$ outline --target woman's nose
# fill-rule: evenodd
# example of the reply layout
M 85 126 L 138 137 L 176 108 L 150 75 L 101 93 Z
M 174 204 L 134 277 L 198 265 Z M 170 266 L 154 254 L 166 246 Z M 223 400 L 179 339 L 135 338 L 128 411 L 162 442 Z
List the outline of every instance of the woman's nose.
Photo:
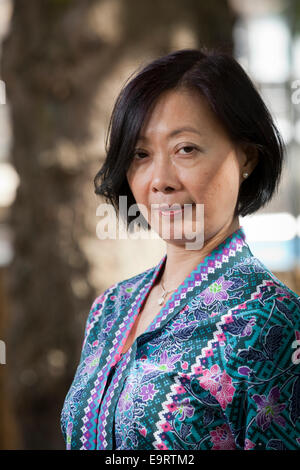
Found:
M 152 183 L 152 189 L 154 192 L 161 191 L 159 192 L 169 191 L 173 189 L 179 189 L 180 185 L 178 178 L 177 173 L 171 162 L 167 159 L 162 158 L 157 161 L 153 164 Z

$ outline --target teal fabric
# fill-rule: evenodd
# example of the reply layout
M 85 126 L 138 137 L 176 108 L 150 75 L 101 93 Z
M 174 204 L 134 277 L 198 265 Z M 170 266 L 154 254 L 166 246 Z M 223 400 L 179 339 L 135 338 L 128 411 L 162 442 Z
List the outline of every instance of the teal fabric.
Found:
M 67 449 L 132 450 L 235 450 L 300 450 L 300 297 L 274 276 L 252 253 L 247 243 L 243 227 L 240 227 L 209 254 L 190 274 L 166 303 L 144 333 L 137 338 L 125 355 L 121 354 L 125 341 L 143 303 L 166 260 L 166 254 L 157 265 L 136 276 L 113 285 L 94 301 L 87 319 L 81 356 L 74 379 L 66 397 L 61 417 L 61 423 Z

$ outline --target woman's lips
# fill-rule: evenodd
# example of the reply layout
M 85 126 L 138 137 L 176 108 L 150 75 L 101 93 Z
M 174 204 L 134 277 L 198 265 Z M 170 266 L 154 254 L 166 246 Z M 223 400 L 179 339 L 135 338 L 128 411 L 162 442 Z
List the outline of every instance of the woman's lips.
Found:
M 159 213 L 164 216 L 169 216 L 178 214 L 182 213 L 184 209 L 182 207 L 181 209 L 175 210 L 159 210 Z
M 158 210 L 159 214 L 163 216 L 167 216 L 169 217 L 181 214 L 189 208 L 195 205 L 192 203 L 187 204 L 188 207 L 180 206 L 182 207 L 171 209 L 166 207 L 160 208 Z

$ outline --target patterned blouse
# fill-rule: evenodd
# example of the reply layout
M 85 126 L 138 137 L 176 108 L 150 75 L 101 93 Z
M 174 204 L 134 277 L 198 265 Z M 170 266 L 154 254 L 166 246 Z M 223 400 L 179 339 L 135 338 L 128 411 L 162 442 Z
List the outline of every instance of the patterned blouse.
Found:
M 125 354 L 121 354 L 125 341 L 145 299 L 166 261 L 166 254 L 157 265 L 140 274 L 111 286 L 93 302 L 87 319 L 81 356 L 73 382 L 67 394 L 61 416 L 61 425 L 67 449 L 132 450 L 285 450 L 300 450 L 300 297 L 280 281 L 252 254 L 246 241 L 244 229 L 240 227 L 210 253 L 191 273 L 172 295 L 143 334 L 139 335 Z

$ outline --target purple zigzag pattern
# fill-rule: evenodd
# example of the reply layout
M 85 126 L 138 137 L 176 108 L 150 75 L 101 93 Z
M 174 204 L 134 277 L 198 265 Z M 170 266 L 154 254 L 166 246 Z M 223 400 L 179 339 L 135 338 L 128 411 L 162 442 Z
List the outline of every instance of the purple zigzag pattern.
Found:
M 83 434 L 80 439 L 83 444 L 80 450 L 91 449 L 93 445 L 96 441 L 90 439 L 93 437 L 89 431 L 89 429 L 91 426 L 90 422 L 97 419 L 95 399 L 101 392 L 103 388 L 103 384 L 102 380 L 107 370 L 107 365 L 98 373 L 94 384 L 97 388 L 98 393 L 96 393 L 96 389 L 94 388 L 90 391 L 90 396 L 87 401 L 88 406 L 84 409 L 85 413 L 83 417 L 82 416 L 83 426 L 81 430 Z M 115 284 L 109 288 L 105 293 L 95 300 L 92 308 L 99 303 L 102 302 L 101 307 L 102 307 L 95 315 L 90 323 L 87 328 L 87 332 L 84 343 L 85 343 L 92 328 L 95 324 L 101 314 L 106 301 L 115 288 Z
M 228 263 L 229 259 L 235 256 L 237 251 L 241 251 L 243 246 L 246 245 L 244 238 L 235 237 L 236 242 L 231 241 L 228 248 L 225 246 L 222 250 L 222 252 L 215 255 L 213 259 L 208 259 L 207 266 L 201 266 L 201 273 L 191 273 L 184 285 L 179 286 L 178 290 L 173 294 L 172 299 L 174 296 L 174 301 L 170 302 L 167 302 L 166 307 L 162 309 L 158 315 L 154 324 L 149 327 L 149 331 L 151 331 L 158 327 L 167 316 L 174 311 L 174 308 L 179 305 L 182 299 L 186 298 L 186 293 L 193 290 L 196 286 L 200 286 L 203 281 L 208 279 L 208 273 L 214 273 L 224 265 L 224 263 Z
M 94 325 L 98 322 L 100 316 L 101 316 L 105 302 L 111 291 L 114 289 L 115 285 L 113 285 L 107 291 L 96 298 L 93 303 L 91 307 L 90 312 L 92 313 L 95 308 L 97 308 L 93 314 L 92 320 L 90 320 L 88 324 L 86 326 L 85 335 L 83 343 L 82 350 L 84 349 L 86 341 L 87 341 L 89 334 Z M 72 430 L 73 428 L 73 423 L 71 420 L 70 415 L 68 421 L 67 426 L 70 426 Z M 71 448 L 71 444 L 69 443 L 67 448 Z M 72 436 L 69 437 L 72 439 Z
M 124 321 L 121 323 L 119 328 L 113 341 L 113 346 L 110 351 L 112 354 L 115 350 L 115 345 L 119 344 L 117 351 L 117 358 L 120 359 L 120 354 L 126 341 L 129 332 L 140 310 L 142 304 L 146 296 L 158 275 L 162 264 L 165 259 L 165 255 L 155 269 L 151 281 L 145 284 L 145 286 L 140 290 L 139 294 L 134 301 Z M 125 358 L 121 368 L 116 373 L 112 380 L 113 386 L 109 386 L 109 391 L 104 398 L 101 408 L 101 415 L 99 415 L 99 423 L 97 432 L 100 438 L 98 449 L 106 449 L 108 443 L 106 440 L 107 432 L 105 428 L 108 423 L 106 419 L 109 413 L 109 407 L 114 394 L 114 392 L 119 382 L 119 378 L 126 367 L 130 359 L 130 352 L 132 346 L 126 351 L 124 356 Z
M 84 409 L 85 413 L 82 418 L 84 424 L 81 429 L 82 435 L 80 439 L 83 444 L 81 448 L 82 450 L 86 449 L 89 450 L 93 448 L 96 443 L 96 438 L 98 415 L 100 399 L 104 386 L 104 377 L 108 375 L 110 368 L 121 358 L 119 353 L 122 349 L 122 347 L 125 342 L 127 337 L 126 332 L 130 331 L 131 326 L 135 320 L 142 302 L 144 292 L 150 287 L 148 282 L 139 292 L 128 313 L 116 332 L 114 340 L 112 342 L 113 345 L 106 359 L 106 365 L 100 370 L 94 383 L 94 387 L 91 391 L 88 401 L 88 406 Z M 91 425 L 87 421 L 94 421 L 95 424 L 92 436 L 90 431 Z M 118 346 L 116 352 L 116 345 L 120 345 Z M 153 283 L 154 279 L 150 282 Z
M 233 309 L 228 310 L 225 314 L 221 316 L 220 321 L 215 324 L 216 328 L 213 334 L 213 338 L 207 341 L 207 344 L 201 349 L 201 353 L 196 358 L 196 360 L 187 371 L 183 373 L 179 372 L 177 376 L 174 377 L 174 383 L 170 387 L 170 392 L 166 395 L 166 399 L 162 404 L 162 410 L 158 414 L 160 419 L 156 424 L 156 430 L 153 435 L 155 439 L 152 443 L 154 449 L 158 449 L 162 450 L 164 448 L 164 444 L 161 438 L 161 434 L 166 434 L 162 427 L 166 420 L 165 414 L 170 412 L 167 405 L 174 403 L 173 397 L 178 394 L 177 387 L 182 385 L 180 381 L 180 377 L 184 377 L 189 378 L 193 376 L 196 377 L 201 375 L 206 366 L 208 356 L 214 356 L 213 350 L 224 344 L 226 340 L 221 326 L 226 324 L 226 320 L 231 313 L 233 311 L 237 309 L 236 305 Z
M 99 435 L 99 439 L 97 443 L 97 450 L 105 450 L 108 444 L 106 438 L 107 434 L 106 427 L 108 423 L 107 418 L 110 412 L 109 408 L 116 389 L 119 383 L 119 380 L 130 359 L 130 353 L 124 361 L 121 368 L 117 370 L 108 389 L 109 391 L 104 398 L 103 403 L 101 407 L 101 415 L 99 415 L 99 420 L 97 434 Z M 111 429 L 107 431 L 111 433 Z

